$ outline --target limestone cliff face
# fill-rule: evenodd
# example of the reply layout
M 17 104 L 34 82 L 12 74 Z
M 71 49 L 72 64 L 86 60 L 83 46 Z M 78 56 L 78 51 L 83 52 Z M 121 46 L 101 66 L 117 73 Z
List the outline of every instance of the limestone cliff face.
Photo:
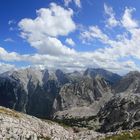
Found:
M 125 92 L 123 93 L 119 93 L 113 97 L 111 99 L 100 111 L 98 115 L 101 124 L 101 128 L 100 131 L 105 132 L 121 130 L 131 129 L 140 128 L 140 94 L 138 93 Z
M 52 107 L 56 94 L 58 94 L 59 90 L 59 84 L 56 80 L 52 75 L 49 75 L 48 71 L 42 71 L 30 69 L 26 69 L 24 70 L 14 71 L 14 72 L 6 74 L 2 74 L 0 77 L 0 105 L 14 109 L 20 111 L 25 112 L 29 114 L 34 115 L 38 117 L 49 117 L 52 111 Z
M 128 92 L 140 93 L 140 72 L 135 71 L 131 71 L 133 72 L 130 72 L 126 75 L 115 85 L 114 84 L 115 93 L 125 92 L 129 91 Z
M 96 77 L 98 74 L 101 78 L 102 76 L 110 85 L 114 85 L 121 80 L 122 77 L 119 75 L 115 73 L 113 73 L 104 69 L 98 68 L 96 69 L 92 68 L 88 68 L 84 73 L 85 76 Z
M 5 73 L 0 75 L 0 106 L 6 107 L 22 112 L 41 118 L 48 118 L 56 120 L 72 126 L 84 127 L 105 132 L 127 129 L 140 128 L 140 91 L 140 72 L 131 72 L 124 77 L 118 78 L 117 82 L 114 80 L 117 76 L 116 74 L 113 80 L 116 84 L 110 84 L 106 78 L 109 76 L 112 77 L 112 73 L 104 71 L 102 75 L 101 72 L 102 70 L 97 71 L 88 69 L 84 72 L 80 72 L 66 73 L 60 70 L 53 71 L 43 70 L 44 71 L 33 69 L 26 69 Z
M 104 103 L 108 101 L 112 95 L 111 90 L 109 86 L 106 81 L 102 78 L 98 76 L 94 78 L 86 77 L 85 76 L 81 78 L 74 81 L 70 83 L 65 84 L 61 89 L 54 103 L 54 108 L 56 111 L 54 117 L 55 115 L 55 119 L 61 119 L 80 118 L 94 116 L 97 114 L 101 107 L 102 105 L 103 107 Z
M 115 96 L 113 96 L 107 104 L 102 108 L 98 114 L 99 119 L 101 124 L 101 129 L 99 130 L 104 132 L 113 131 L 125 129 L 129 129 L 140 128 L 140 87 L 140 73 L 136 71 L 132 72 L 131 72 L 126 75 L 114 86 L 115 92 Z
M 48 118 L 53 117 L 54 113 L 58 115 L 62 111 L 68 111 L 71 116 L 77 116 L 81 115 L 81 117 L 95 115 L 98 111 L 101 106 L 112 96 L 111 92 L 110 87 L 105 80 L 105 79 L 99 76 L 93 77 L 86 76 L 79 72 L 69 73 L 65 73 L 60 70 L 52 71 L 45 70 L 43 71 L 35 69 L 30 68 L 28 69 L 21 70 L 5 73 L 0 75 L 0 105 L 14 109 L 18 111 L 24 112 L 28 114 L 42 118 Z M 83 114 L 78 114 L 83 111 Z

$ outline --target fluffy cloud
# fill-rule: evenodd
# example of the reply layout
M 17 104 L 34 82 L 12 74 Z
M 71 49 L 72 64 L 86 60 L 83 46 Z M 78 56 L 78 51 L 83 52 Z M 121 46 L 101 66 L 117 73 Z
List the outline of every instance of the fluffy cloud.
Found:
M 110 56 L 106 51 L 105 53 L 100 50 L 93 52 L 76 52 L 73 56 L 67 55 L 55 56 L 49 55 L 43 54 L 45 55 L 39 54 L 23 54 L 25 55 L 18 54 L 14 52 L 10 52 L 10 53 L 5 50 L 1 48 L 0 52 L 1 52 L 2 49 L 4 53 L 0 53 L 0 59 L 1 60 L 8 62 L 22 62 L 20 61 L 30 62 L 32 65 L 40 68 L 41 67 L 45 68 L 54 69 L 60 68 L 66 70 L 82 70 L 87 68 L 88 67 L 95 67 L 93 68 L 99 67 L 110 70 L 116 72 L 123 73 L 131 70 L 135 70 L 138 69 L 136 65 L 133 61 L 129 60 L 127 61 L 121 62 L 114 58 L 113 57 L 115 56 L 110 57 Z M 7 68 L 7 70 L 11 70 L 9 69 Z M 6 66 L 5 69 L 6 71 Z
M 71 46 L 75 46 L 75 42 L 70 38 L 68 38 L 65 40 L 66 44 L 67 44 Z
M 68 35 L 68 34 L 76 29 L 76 26 L 73 20 L 72 19 L 73 13 L 72 9 L 64 9 L 64 8 L 53 3 L 51 3 L 49 8 L 42 8 L 37 11 L 37 18 L 35 19 L 23 19 L 19 22 L 19 26 L 23 33 L 25 37 L 28 37 L 32 35 L 36 35 L 42 37 L 42 35 L 46 35 L 55 37 L 61 35 L 61 36 Z
M 126 7 L 124 14 L 122 18 L 122 22 L 121 20 L 123 26 L 126 28 L 131 29 L 129 28 L 134 28 L 138 27 L 138 25 L 137 21 L 132 18 L 132 12 L 133 12 L 137 9 L 133 8 L 128 8 Z
M 138 27 L 138 22 L 132 18 L 132 13 L 137 9 L 133 8 L 129 8 L 127 7 L 126 6 L 125 11 L 123 15 L 121 20 L 117 20 L 115 16 L 115 13 L 112 7 L 107 5 L 108 4 L 104 4 L 104 9 L 106 17 L 106 25 L 107 27 L 111 27 L 122 26 L 127 29 Z
M 119 21 L 115 18 L 115 14 L 112 7 L 111 7 L 106 4 L 104 4 L 105 15 L 107 16 L 106 22 L 106 26 L 110 27 L 114 27 L 118 25 L 119 25 Z
M 17 30 L 16 24 L 18 23 L 13 19 L 8 21 L 9 29 L 11 31 Z
M 97 49 L 93 52 L 90 52 L 90 54 L 92 58 L 97 58 L 98 56 L 98 64 L 103 67 L 108 69 L 113 68 L 111 69 L 130 70 L 137 70 L 139 69 L 137 65 L 135 63 L 132 58 L 140 59 L 140 47 L 139 49 L 140 43 L 140 38 L 139 40 L 140 32 L 140 26 L 139 26 L 137 21 L 132 18 L 132 12 L 135 10 L 131 8 L 126 8 L 122 17 L 119 22 L 120 24 L 118 25 L 122 28 L 125 28 L 124 33 L 115 35 L 117 37 L 113 39 L 101 30 L 99 27 L 95 26 L 90 26 L 88 29 L 81 33 L 81 38 L 83 42 L 92 42 L 95 40 L 97 40 L 104 44 L 105 47 L 103 48 Z M 122 59 L 124 59 L 124 61 L 119 61 Z M 131 57 L 131 59 L 128 58 Z
M 62 44 L 60 40 L 58 40 L 57 36 L 65 36 L 72 32 L 76 29 L 76 26 L 73 20 L 72 21 L 73 11 L 70 9 L 64 9 L 64 8 L 53 3 L 52 3 L 49 8 L 43 8 L 37 11 L 37 18 L 33 20 L 34 19 L 23 19 L 19 22 L 19 26 L 21 30 L 21 36 L 29 42 L 31 46 L 37 49 L 39 53 L 42 53 L 54 55 L 61 55 L 73 54 L 74 52 L 75 51 L 71 49 Z
M 75 53 L 75 50 L 69 48 L 62 44 L 61 41 L 56 38 L 50 37 L 45 37 L 38 41 L 34 40 L 29 40 L 30 44 L 37 49 L 39 53 L 43 54 L 58 55 L 71 55 Z
M 79 38 L 81 38 L 83 43 L 85 43 L 89 41 L 94 41 L 92 40 L 98 39 L 103 42 L 108 42 L 109 39 L 107 35 L 102 32 L 98 26 L 91 26 L 87 29 L 89 30 L 84 31 L 81 33 L 81 37 Z
M 51 68 L 60 68 L 70 70 L 75 69 L 79 70 L 84 69 L 88 67 L 99 67 L 107 69 L 116 72 L 123 72 L 131 70 L 137 70 L 138 68 L 136 64 L 130 58 L 122 59 L 128 57 L 132 57 L 140 59 L 140 38 L 139 40 L 140 32 L 140 28 L 137 23 L 132 17 L 132 9 L 126 8 L 124 13 L 120 21 L 118 21 L 120 27 L 128 30 L 122 34 L 116 35 L 116 39 L 112 39 L 104 30 L 97 26 L 91 26 L 86 30 L 81 33 L 81 38 L 83 42 L 92 42 L 95 40 L 97 40 L 104 44 L 104 48 L 97 49 L 91 52 L 81 52 L 74 50 L 76 49 L 71 49 L 62 43 L 59 39 L 60 36 L 65 36 L 66 38 L 65 44 L 66 43 L 70 44 L 68 45 L 73 45 L 74 43 L 72 39 L 68 38 L 68 34 L 72 32 L 77 28 L 72 18 L 74 12 L 70 9 L 65 9 L 55 4 L 51 4 L 49 8 L 44 8 L 37 11 L 37 17 L 34 19 L 24 19 L 19 22 L 20 32 L 21 30 L 21 36 L 29 42 L 32 47 L 37 48 L 38 52 L 34 54 L 26 54 L 22 55 L 15 52 L 7 52 L 4 48 L 0 47 L 0 60 L 8 62 L 23 61 L 28 62 L 35 66 Z M 109 20 L 115 14 L 109 15 L 110 8 L 106 7 L 106 15 L 108 12 Z M 108 25 L 115 27 L 115 24 L 109 21 Z M 126 23 L 127 19 L 131 24 L 128 26 Z
M 11 25 L 16 24 L 16 21 L 14 20 L 9 20 L 8 23 L 8 25 Z
M 79 7 L 81 7 L 81 1 L 79 0 L 74 0 L 75 4 Z
M 18 53 L 14 52 L 7 52 L 4 48 L 0 47 L 0 60 L 7 61 L 21 61 L 22 59 L 22 58 Z
M 16 42 L 11 38 L 7 38 L 3 41 L 8 42 Z
M 13 65 L 5 63 L 0 63 L 0 69 L 1 67 L 0 72 L 1 73 L 8 71 L 15 70 L 16 70 L 16 69 L 15 65 Z
M 80 8 L 81 6 L 81 0 L 64 0 L 65 7 L 66 6 L 70 6 L 68 5 L 72 2 L 76 3 L 74 4 Z

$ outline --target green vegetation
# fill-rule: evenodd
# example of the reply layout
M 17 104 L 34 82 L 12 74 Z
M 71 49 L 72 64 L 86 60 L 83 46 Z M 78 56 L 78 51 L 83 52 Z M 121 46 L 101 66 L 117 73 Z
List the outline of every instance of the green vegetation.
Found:
M 40 119 L 43 121 L 48 123 L 49 124 L 53 124 L 55 123 L 51 120 L 47 119 Z
M 21 117 L 21 115 L 15 111 L 9 110 L 10 109 L 0 108 L 0 113 L 3 114 L 14 117 L 19 118 Z
M 66 129 L 72 128 L 70 126 L 62 122 L 61 122 L 57 124 L 59 124 L 59 125 Z
M 96 123 L 99 121 L 97 121 L 95 116 L 90 116 L 90 117 L 76 118 L 66 118 L 62 120 L 59 120 L 55 119 L 57 120 L 53 120 L 57 122 L 61 125 L 67 127 L 82 127 L 80 128 L 84 127 L 90 129 L 88 130 L 97 129 L 96 127 Z
M 36 138 L 39 140 L 41 139 L 42 140 L 51 140 L 51 138 L 50 137 L 46 137 L 40 136 Z
M 140 130 L 133 130 L 135 131 L 131 131 L 123 132 L 120 134 L 112 136 L 107 137 L 104 139 L 102 140 L 140 140 Z

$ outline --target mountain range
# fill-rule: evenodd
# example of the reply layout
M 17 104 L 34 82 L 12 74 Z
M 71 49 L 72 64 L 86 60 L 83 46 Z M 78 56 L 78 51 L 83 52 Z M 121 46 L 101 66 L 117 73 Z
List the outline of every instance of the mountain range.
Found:
M 140 73 L 136 71 L 131 72 L 123 76 L 119 75 L 103 69 L 99 69 L 89 68 L 82 72 L 75 71 L 70 73 L 64 72 L 59 69 L 54 71 L 46 70 L 48 69 L 42 70 L 30 68 L 25 69 L 21 69 L 16 71 L 11 71 L 0 74 L 0 106 L 12 109 L 23 113 L 43 119 L 47 119 L 73 127 L 83 128 L 87 128 L 99 132 L 105 133 L 109 132 L 113 132 L 121 130 L 136 129 L 140 127 L 140 93 Z

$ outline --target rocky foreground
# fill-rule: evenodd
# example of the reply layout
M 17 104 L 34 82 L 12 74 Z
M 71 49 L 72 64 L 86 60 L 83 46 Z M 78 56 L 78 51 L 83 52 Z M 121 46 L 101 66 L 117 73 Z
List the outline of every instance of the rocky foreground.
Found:
M 0 75 L 0 106 L 4 106 L 4 107 L 12 109 L 40 118 L 46 118 L 58 120 L 64 120 L 76 118 L 81 119 L 85 117 L 90 117 L 94 116 L 98 113 L 100 109 L 113 95 L 111 89 L 111 85 L 108 83 L 113 83 L 121 77 L 117 75 L 103 70 L 88 69 L 82 73 L 78 72 L 66 73 L 60 70 L 53 71 L 34 69 L 30 68 L 16 71 L 12 71 L 4 73 Z M 101 70 L 107 80 L 105 80 L 102 76 L 96 73 Z
M 42 120 L 35 117 L 30 116 L 25 114 L 16 112 L 12 110 L 1 107 L 0 108 L 0 139 L 5 140 L 20 140 L 18 139 L 25 140 L 85 140 L 98 139 L 98 137 L 102 137 L 105 135 L 92 131 L 84 130 L 79 130 L 75 128 L 73 129 L 69 127 L 64 127 L 56 123 L 46 120 Z
M 69 73 L 65 73 L 60 70 L 57 70 L 53 72 L 46 70 L 43 71 L 31 69 L 22 70 L 4 73 L 0 75 L 0 106 L 5 106 L 0 108 L 0 139 L 22 139 L 29 139 L 34 140 L 38 139 L 67 140 L 113 140 L 140 140 L 140 72 L 131 72 L 122 77 L 110 72 L 100 69 L 87 69 L 84 73 L 77 72 Z M 10 110 L 11 109 L 16 110 L 23 113 Z M 48 119 L 53 121 L 53 122 L 45 120 Z M 36 117 L 40 118 L 42 119 L 37 119 Z
M 138 130 L 120 131 L 109 133 L 103 134 L 96 132 L 92 130 L 88 130 L 83 128 L 72 128 L 67 126 L 63 126 L 57 123 L 47 120 L 43 120 L 21 113 L 2 107 L 0 107 L 0 140 L 130 140 L 139 140 L 140 136 L 140 131 Z

